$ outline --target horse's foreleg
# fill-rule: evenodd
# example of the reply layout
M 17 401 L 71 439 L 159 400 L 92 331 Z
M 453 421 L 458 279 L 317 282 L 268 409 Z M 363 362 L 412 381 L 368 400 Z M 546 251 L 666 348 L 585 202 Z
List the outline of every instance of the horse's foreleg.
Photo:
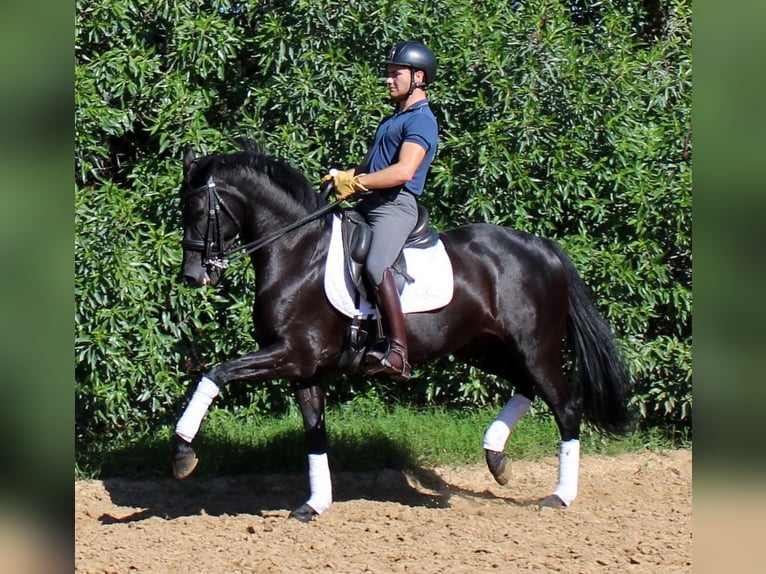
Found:
M 190 443 L 195 437 L 199 429 L 202 420 L 213 401 L 219 394 L 220 390 L 219 386 L 206 376 L 203 376 L 189 402 L 181 417 L 177 422 L 175 430 L 176 434 L 185 441 Z
M 299 386 L 295 392 L 296 399 L 300 407 L 303 419 L 306 443 L 308 453 L 310 497 L 303 505 L 291 512 L 290 517 L 304 522 L 308 522 L 318 515 L 328 510 L 332 502 L 332 486 L 327 453 L 328 442 L 324 414 L 324 391 L 320 384 L 312 384 L 308 386 Z
M 258 380 L 281 377 L 294 377 L 300 374 L 294 361 L 290 360 L 294 355 L 286 345 L 275 345 L 237 359 L 216 365 L 201 379 L 186 408 L 177 423 L 172 444 L 172 467 L 174 476 L 179 479 L 183 479 L 191 475 L 198 465 L 199 461 L 191 445 L 210 406 L 225 383 L 242 380 Z
M 202 421 L 210 406 L 221 390 L 219 386 L 207 377 L 203 376 L 179 420 L 176 425 L 173 443 L 172 466 L 174 476 L 178 479 L 184 479 L 191 475 L 199 464 L 199 460 L 190 444 L 196 436 Z
M 533 401 L 517 391 L 506 404 L 496 418 L 486 430 L 483 441 L 483 446 L 488 467 L 492 475 L 499 484 L 504 485 L 508 483 L 511 477 L 511 467 L 510 460 L 504 452 L 506 444 L 515 426 L 528 410 Z

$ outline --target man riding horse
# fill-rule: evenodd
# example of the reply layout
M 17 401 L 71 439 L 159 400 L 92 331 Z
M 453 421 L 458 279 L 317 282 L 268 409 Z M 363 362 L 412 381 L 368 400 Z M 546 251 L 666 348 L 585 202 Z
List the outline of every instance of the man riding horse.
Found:
M 366 272 L 375 290 L 378 310 L 386 322 L 388 336 L 383 348 L 373 347 L 365 356 L 365 371 L 371 374 L 388 374 L 395 380 L 405 381 L 411 378 L 411 367 L 408 360 L 407 337 L 400 299 L 395 283 L 393 266 L 409 234 L 416 225 L 418 214 L 416 198 L 422 194 L 427 173 L 436 153 L 438 134 L 437 122 L 430 108 L 425 87 L 435 79 L 436 61 L 432 51 L 417 41 L 403 41 L 389 49 L 383 63 L 386 67 L 386 85 L 395 104 L 395 110 L 379 124 L 371 146 L 358 167 L 326 176 L 322 182 L 332 180 L 337 198 L 345 199 L 359 192 L 365 192 L 356 206 L 372 228 L 372 239 L 366 262 Z
M 451 299 L 427 313 L 408 312 L 409 341 L 392 267 L 417 219 L 417 200 L 436 150 L 437 126 L 424 89 L 433 80 L 436 64 L 432 53 L 419 42 L 403 42 L 390 49 L 385 60 L 388 90 L 397 107 L 381 124 L 360 167 L 327 176 L 340 199 L 362 192 L 357 208 L 368 220 L 374 232 L 366 263 L 390 343 L 368 353 L 367 371 L 405 380 L 411 376 L 409 361 L 421 365 L 447 354 L 505 382 L 516 390 L 485 434 L 483 443 L 488 467 L 496 481 L 505 485 L 510 477 L 510 463 L 504 449 L 514 427 L 538 395 L 551 410 L 560 432 L 559 481 L 555 490 L 538 504 L 562 509 L 572 504 L 578 493 L 580 424 L 585 420 L 607 433 L 623 434 L 632 428 L 630 373 L 612 331 L 575 266 L 557 242 L 503 226 L 480 223 L 461 225 L 438 234 L 452 271 Z M 177 423 L 172 448 L 173 475 L 180 480 L 191 475 L 200 463 L 192 444 L 212 402 L 226 385 L 282 379 L 292 382 L 303 419 L 308 459 L 310 498 L 290 514 L 297 520 L 308 521 L 328 510 L 333 501 L 325 417 L 324 376 L 337 370 L 352 321 L 331 302 L 324 281 L 336 217 L 320 217 L 336 206 L 329 203 L 300 172 L 285 163 L 253 151 L 200 157 L 187 149 L 179 198 L 184 231 L 181 276 L 188 285 L 216 285 L 234 252 L 248 253 L 255 274 L 253 322 L 258 350 L 214 365 L 202 376 Z M 299 247 L 312 246 L 310 257 Z M 237 237 L 243 245 L 232 247 Z

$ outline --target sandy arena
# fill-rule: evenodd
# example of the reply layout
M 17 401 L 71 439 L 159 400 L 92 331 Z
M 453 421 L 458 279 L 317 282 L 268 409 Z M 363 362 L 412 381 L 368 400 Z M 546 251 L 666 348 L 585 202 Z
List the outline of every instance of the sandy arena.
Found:
M 557 459 L 513 462 L 514 479 L 507 486 L 497 486 L 484 466 L 423 469 L 414 473 L 387 470 L 371 473 L 334 473 L 335 502 L 331 509 L 309 525 L 288 518 L 289 510 L 303 502 L 308 493 L 308 476 L 279 474 L 187 479 L 76 481 L 75 486 L 75 572 L 79 574 L 130 573 L 296 573 L 300 572 L 458 574 L 529 572 L 598 573 L 663 573 L 692 572 L 692 451 L 678 450 L 662 453 L 629 454 L 612 457 L 585 455 L 581 459 L 579 496 L 571 507 L 562 511 L 538 508 L 533 502 L 552 491 L 557 477 Z

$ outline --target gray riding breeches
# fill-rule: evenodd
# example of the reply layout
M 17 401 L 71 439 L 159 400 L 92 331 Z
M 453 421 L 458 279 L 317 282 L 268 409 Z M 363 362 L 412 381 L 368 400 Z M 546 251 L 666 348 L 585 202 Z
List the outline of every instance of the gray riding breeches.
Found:
M 364 195 L 354 209 L 363 215 L 372 229 L 372 238 L 369 252 L 366 261 L 366 271 L 373 284 L 377 286 L 382 282 L 385 269 L 392 266 L 401 251 L 406 239 L 417 223 L 417 204 L 415 196 L 407 191 L 402 190 L 392 192 L 374 191 Z

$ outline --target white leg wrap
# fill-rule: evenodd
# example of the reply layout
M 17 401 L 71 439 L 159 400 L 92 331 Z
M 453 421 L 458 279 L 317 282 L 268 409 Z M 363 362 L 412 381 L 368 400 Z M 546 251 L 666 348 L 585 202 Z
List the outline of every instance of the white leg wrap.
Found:
M 573 502 L 577 495 L 578 489 L 579 458 L 580 452 L 580 443 L 578 439 L 571 439 L 570 441 L 561 441 L 561 448 L 559 456 L 559 481 L 554 493 L 568 506 Z
M 320 454 L 308 454 L 309 466 L 309 479 L 311 496 L 306 503 L 315 511 L 320 514 L 329 509 L 332 502 L 332 486 L 327 454 L 324 453 Z
M 177 423 L 175 430 L 176 434 L 188 442 L 191 442 L 197 434 L 203 418 L 207 412 L 212 402 L 216 397 L 221 389 L 211 380 L 207 377 L 203 376 L 198 385 L 182 416 Z
M 506 404 L 498 416 L 490 425 L 485 433 L 483 441 L 483 447 L 490 450 L 502 452 L 513 429 L 530 407 L 532 401 L 520 394 L 515 394 Z

